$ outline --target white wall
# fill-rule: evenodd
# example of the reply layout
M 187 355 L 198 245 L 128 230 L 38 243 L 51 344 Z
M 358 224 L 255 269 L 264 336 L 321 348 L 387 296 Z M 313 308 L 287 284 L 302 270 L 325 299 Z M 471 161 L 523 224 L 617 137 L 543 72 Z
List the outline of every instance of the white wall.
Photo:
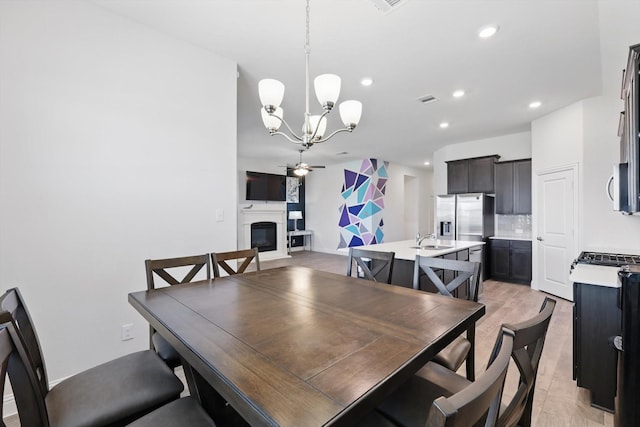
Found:
M 640 254 L 640 214 L 625 216 L 613 211 L 611 203 L 605 194 L 604 186 L 612 172 L 613 165 L 619 162 L 619 141 L 617 134 L 619 112 L 624 108 L 620 99 L 621 71 L 626 65 L 629 45 L 640 43 L 640 27 L 636 19 L 640 14 L 640 2 L 636 0 L 618 1 L 599 1 L 599 11 L 600 27 L 604 29 L 615 29 L 611 31 L 601 30 L 600 48 L 602 59 L 603 95 L 584 101 L 584 194 L 583 198 L 584 224 L 583 244 L 585 250 L 613 251 Z
M 81 1 L 0 1 L 0 260 L 0 282 L 3 288 L 19 286 L 26 298 L 41 339 L 51 380 L 55 380 L 110 359 L 148 346 L 148 325 L 127 302 L 127 293 L 145 289 L 144 259 L 212 252 L 236 240 L 237 189 L 229 180 L 236 175 L 236 63 L 163 35 Z M 135 340 L 120 341 L 120 326 L 134 322 Z M 224 209 L 225 222 L 214 222 L 214 210 Z
M 339 208 L 344 202 L 341 196 L 341 190 L 344 178 L 344 169 L 346 164 L 328 166 L 324 169 L 316 169 L 306 177 L 306 208 L 307 216 L 305 220 L 308 229 L 314 230 L 313 245 L 313 251 L 336 253 L 340 238 L 338 222 L 339 218 Z M 385 196 L 384 225 L 383 229 L 385 242 L 404 240 L 404 210 L 405 206 L 404 195 L 405 176 L 412 176 L 417 178 L 419 231 L 424 233 L 432 231 L 432 220 L 429 207 L 433 197 L 432 175 L 430 170 L 407 167 L 399 164 L 390 163 L 387 169 L 389 177 L 387 184 Z
M 612 204 L 605 194 L 605 186 L 615 164 L 620 160 L 619 140 L 617 133 L 619 114 L 624 107 L 620 99 L 621 71 L 626 65 L 629 45 L 640 43 L 640 29 L 635 18 L 640 15 L 640 2 L 634 1 L 599 1 L 600 37 L 600 52 L 602 60 L 602 95 L 584 100 L 548 115 L 532 123 L 532 135 L 534 151 L 533 169 L 534 175 L 541 170 L 572 163 L 577 164 L 579 172 L 578 186 L 579 212 L 576 255 L 582 250 L 640 253 L 640 214 L 625 216 L 612 210 Z M 538 196 L 534 183 L 534 202 Z M 534 256 L 534 271 L 536 263 Z
M 465 142 L 446 146 L 434 152 L 433 158 L 434 176 L 434 190 L 436 195 L 447 194 L 447 161 L 478 157 L 487 156 L 496 154 L 501 156 L 499 160 L 503 161 L 530 158 L 532 153 L 531 148 L 531 136 L 530 132 L 517 133 L 490 138 Z

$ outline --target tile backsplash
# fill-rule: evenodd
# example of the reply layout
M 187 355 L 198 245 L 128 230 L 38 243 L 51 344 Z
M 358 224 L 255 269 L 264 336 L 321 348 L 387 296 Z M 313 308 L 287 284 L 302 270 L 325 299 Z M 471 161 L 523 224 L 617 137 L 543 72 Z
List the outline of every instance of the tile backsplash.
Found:
M 500 237 L 531 238 L 532 236 L 532 226 L 531 215 L 496 215 L 495 218 L 496 221 L 495 226 L 495 235 Z

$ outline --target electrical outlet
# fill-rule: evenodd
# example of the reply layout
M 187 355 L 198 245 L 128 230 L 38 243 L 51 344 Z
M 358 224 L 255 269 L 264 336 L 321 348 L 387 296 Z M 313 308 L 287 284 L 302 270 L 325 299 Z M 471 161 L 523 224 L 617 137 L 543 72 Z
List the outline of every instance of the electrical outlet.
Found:
M 126 324 L 121 326 L 121 340 L 124 341 L 130 340 L 134 338 L 133 328 L 134 324 Z
M 224 213 L 223 209 L 216 209 L 215 214 L 215 219 L 217 222 L 221 222 L 224 221 Z

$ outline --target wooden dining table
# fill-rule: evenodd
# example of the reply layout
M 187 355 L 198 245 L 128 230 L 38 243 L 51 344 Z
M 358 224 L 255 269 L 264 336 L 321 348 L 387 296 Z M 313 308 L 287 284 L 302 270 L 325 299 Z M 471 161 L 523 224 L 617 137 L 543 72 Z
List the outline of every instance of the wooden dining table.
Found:
M 352 425 L 374 408 L 390 393 L 418 370 L 438 352 L 473 325 L 485 312 L 485 305 L 391 285 L 382 284 L 298 266 L 272 269 L 129 294 L 129 302 L 181 355 L 187 372 L 197 375 L 215 390 L 252 426 L 333 426 Z M 206 405 L 206 394 L 199 396 Z

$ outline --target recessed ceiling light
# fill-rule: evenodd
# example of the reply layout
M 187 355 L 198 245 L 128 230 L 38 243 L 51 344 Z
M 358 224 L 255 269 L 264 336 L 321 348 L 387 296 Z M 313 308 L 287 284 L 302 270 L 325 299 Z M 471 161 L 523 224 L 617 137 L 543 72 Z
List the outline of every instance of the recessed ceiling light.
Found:
M 445 129 L 443 128 L 447 128 L 449 127 L 449 123 L 447 122 L 443 122 L 441 123 L 440 123 L 439 127 Z
M 496 34 L 499 29 L 500 28 L 496 25 L 488 25 L 483 27 L 479 29 L 478 36 L 481 38 L 489 38 Z
M 463 97 L 465 95 L 465 91 L 463 90 L 457 90 L 452 93 L 453 97 L 458 98 Z
M 427 166 L 431 164 L 430 163 L 429 161 L 425 161 L 424 164 L 425 165 Z
M 529 104 L 529 108 L 530 108 L 534 109 L 539 107 L 543 104 L 539 101 L 534 101 Z
M 368 77 L 366 77 L 361 79 L 361 85 L 365 86 L 371 86 L 373 83 L 373 79 Z

